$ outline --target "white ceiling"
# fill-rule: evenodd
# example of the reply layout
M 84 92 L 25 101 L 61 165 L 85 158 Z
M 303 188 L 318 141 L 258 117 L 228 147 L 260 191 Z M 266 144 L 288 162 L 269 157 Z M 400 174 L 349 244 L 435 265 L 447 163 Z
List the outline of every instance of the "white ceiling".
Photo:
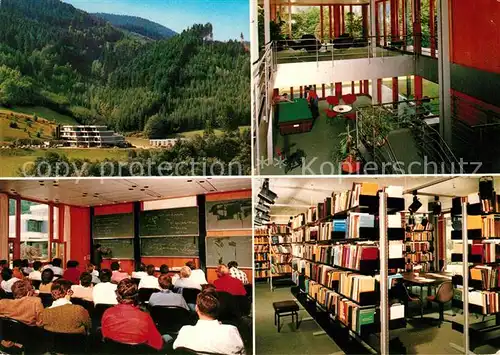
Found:
M 138 201 L 147 201 L 220 192 L 251 189 L 251 180 L 245 177 L 241 178 L 182 178 L 170 177 L 168 178 L 123 178 L 117 179 L 113 178 L 79 179 L 72 179 L 48 180 L 34 179 L 0 180 L 0 191 L 19 195 L 25 198 L 79 206 L 91 206 Z
M 353 182 L 373 181 L 382 186 L 394 185 L 403 187 L 408 193 L 405 197 L 408 205 L 412 200 L 411 190 L 418 189 L 419 193 L 446 195 L 439 197 L 444 209 L 451 207 L 451 196 L 466 196 L 471 193 L 478 191 L 478 184 L 479 176 L 450 178 L 451 177 L 438 177 L 408 176 L 404 177 L 378 177 L 374 178 L 366 177 L 316 178 L 305 177 L 285 178 L 270 178 L 270 189 L 279 196 L 271 207 L 271 215 L 275 221 L 287 219 L 291 216 L 305 211 L 307 207 L 321 202 L 333 192 L 340 192 L 351 188 Z M 434 200 L 433 196 L 422 196 L 418 196 L 424 206 L 418 212 L 426 212 L 427 202 Z M 254 195 L 256 199 L 262 185 L 263 179 L 254 179 Z M 495 185 L 500 192 L 500 177 L 495 177 Z M 434 185 L 428 187 L 429 183 Z

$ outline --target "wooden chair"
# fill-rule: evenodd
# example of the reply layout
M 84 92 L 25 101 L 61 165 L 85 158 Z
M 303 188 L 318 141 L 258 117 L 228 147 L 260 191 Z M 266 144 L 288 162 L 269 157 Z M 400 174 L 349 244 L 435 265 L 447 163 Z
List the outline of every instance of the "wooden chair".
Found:
M 187 304 L 196 304 L 196 299 L 198 295 L 201 291 L 199 289 L 189 288 L 182 288 L 182 294 Z
M 439 307 L 439 320 L 438 327 L 441 327 L 442 322 L 446 321 L 444 318 L 444 305 L 452 300 L 454 291 L 453 290 L 453 285 L 451 281 L 446 281 L 439 285 L 435 295 L 427 296 L 427 300 L 432 303 L 437 303 Z

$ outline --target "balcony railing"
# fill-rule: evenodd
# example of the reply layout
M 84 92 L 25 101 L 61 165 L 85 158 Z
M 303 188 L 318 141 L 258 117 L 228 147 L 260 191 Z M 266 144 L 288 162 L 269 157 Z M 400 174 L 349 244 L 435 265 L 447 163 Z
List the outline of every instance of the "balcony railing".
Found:
M 399 56 L 412 53 L 406 50 L 414 40 L 412 36 L 402 37 L 396 41 L 389 41 L 386 46 L 380 44 L 376 37 L 360 37 L 356 38 L 350 37 L 340 37 L 328 42 L 323 43 L 315 38 L 306 38 L 294 40 L 281 40 L 273 42 L 273 48 L 276 58 L 278 64 L 303 62 L 310 62 L 331 61 L 351 59 L 379 58 Z M 375 41 L 377 45 L 373 48 L 372 41 Z

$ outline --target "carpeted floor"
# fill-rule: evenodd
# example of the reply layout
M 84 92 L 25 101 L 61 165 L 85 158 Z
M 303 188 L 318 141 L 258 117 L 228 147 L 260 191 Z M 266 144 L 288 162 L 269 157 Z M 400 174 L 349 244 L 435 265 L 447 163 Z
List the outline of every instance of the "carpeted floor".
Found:
M 291 322 L 291 317 L 282 318 L 283 326 L 279 334 L 274 324 L 274 312 L 272 302 L 294 299 L 289 287 L 277 288 L 271 293 L 268 283 L 260 283 L 255 286 L 255 346 L 256 354 L 355 354 L 346 348 L 341 349 L 337 343 L 325 334 L 321 335 L 313 335 L 322 330 L 313 320 L 303 320 L 310 316 L 304 309 L 300 311 L 301 323 L 297 331 Z M 445 322 L 438 329 L 437 324 L 438 315 L 437 309 L 426 309 L 423 321 L 418 317 L 409 320 L 406 328 L 390 330 L 390 339 L 398 338 L 406 348 L 408 354 L 417 354 L 434 355 L 448 354 L 452 355 L 463 353 L 451 346 L 451 342 L 463 347 L 463 335 L 459 332 L 452 329 L 451 323 Z M 494 354 L 500 350 L 500 339 L 474 349 L 474 354 Z M 452 312 L 449 308 L 445 313 L 445 319 L 461 322 L 461 313 L 451 317 Z M 471 322 L 481 321 L 480 317 L 471 316 Z M 419 310 L 412 307 L 409 314 L 418 314 Z M 372 340 L 377 341 L 375 334 Z M 341 338 L 336 341 L 341 343 Z

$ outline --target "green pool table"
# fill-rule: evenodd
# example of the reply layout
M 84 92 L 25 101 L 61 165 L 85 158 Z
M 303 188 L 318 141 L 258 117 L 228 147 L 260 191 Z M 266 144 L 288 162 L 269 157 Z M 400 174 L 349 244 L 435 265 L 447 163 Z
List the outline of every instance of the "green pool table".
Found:
M 313 125 L 313 116 L 306 99 L 300 98 L 292 100 L 295 102 L 294 103 L 286 102 L 282 102 L 277 105 L 278 124 L 281 136 L 282 135 L 310 132 Z

